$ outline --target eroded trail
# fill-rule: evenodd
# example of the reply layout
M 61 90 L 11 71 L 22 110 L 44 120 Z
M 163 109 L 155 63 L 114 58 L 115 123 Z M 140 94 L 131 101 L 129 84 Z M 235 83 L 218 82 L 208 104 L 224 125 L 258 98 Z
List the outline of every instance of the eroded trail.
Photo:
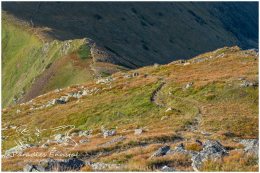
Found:
M 152 102 L 158 106 L 160 107 L 164 107 L 165 106 L 162 102 L 161 98 L 158 97 L 158 95 L 161 90 L 166 83 L 164 82 L 162 82 L 153 92 L 151 98 L 150 97 L 151 102 Z
M 171 98 L 177 101 L 177 102 L 181 102 L 187 105 L 188 105 L 194 109 L 195 109 L 195 113 L 191 116 L 193 117 L 190 124 L 186 125 L 185 129 L 180 133 L 184 133 L 188 131 L 191 132 L 195 133 L 199 133 L 203 134 L 204 133 L 200 128 L 201 120 L 203 112 L 204 107 L 202 103 L 195 99 L 188 97 L 182 97 L 174 95 L 174 92 L 172 96 L 171 94 Z M 168 96 L 163 96 L 162 90 L 166 85 L 167 84 L 166 82 L 162 82 L 156 89 L 152 94 L 151 98 L 151 102 L 152 102 L 158 106 L 161 107 L 174 107 L 174 105 L 168 105 L 166 100 Z

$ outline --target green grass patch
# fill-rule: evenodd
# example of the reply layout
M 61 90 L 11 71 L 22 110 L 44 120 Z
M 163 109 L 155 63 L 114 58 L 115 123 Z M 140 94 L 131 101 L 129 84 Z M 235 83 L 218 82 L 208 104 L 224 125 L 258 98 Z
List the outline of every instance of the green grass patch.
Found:
M 77 52 L 79 57 L 84 60 L 85 59 L 89 58 L 90 56 L 90 49 L 87 45 L 84 45 L 80 46 Z

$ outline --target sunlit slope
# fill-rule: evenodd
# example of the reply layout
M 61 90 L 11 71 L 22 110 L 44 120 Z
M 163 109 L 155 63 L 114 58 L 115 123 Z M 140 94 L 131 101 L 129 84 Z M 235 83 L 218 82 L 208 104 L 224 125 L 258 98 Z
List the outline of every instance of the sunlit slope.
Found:
M 152 129 L 161 128 L 171 129 L 176 132 L 181 131 L 186 131 L 191 126 L 200 126 L 201 131 L 206 131 L 214 134 L 215 137 L 225 138 L 225 133 L 232 133 L 234 137 L 249 138 L 254 138 L 258 136 L 258 92 L 257 79 L 258 71 L 257 67 L 258 61 L 257 56 L 249 51 L 241 51 L 236 48 L 223 48 L 225 49 L 198 57 L 202 62 L 195 63 L 196 58 L 184 63 L 172 63 L 167 65 L 156 67 L 145 67 L 128 73 L 137 75 L 129 78 L 127 74 L 119 73 L 112 75 L 113 80 L 105 84 L 92 82 L 81 85 L 75 85 L 58 92 L 51 92 L 43 96 L 39 97 L 28 103 L 9 108 L 3 112 L 3 123 L 17 125 L 22 122 L 32 128 L 35 127 L 47 128 L 54 126 L 69 124 L 74 124 L 77 128 L 84 129 L 88 129 L 92 128 L 98 130 L 103 125 L 113 128 L 127 128 L 148 127 Z M 59 104 L 49 107 L 41 109 L 36 108 L 46 104 L 53 99 L 75 92 L 81 91 L 83 87 L 94 92 L 79 99 L 73 99 L 65 104 Z M 250 81 L 252 85 L 244 87 L 243 83 Z M 199 125 L 194 122 L 198 117 L 200 120 Z M 205 58 L 212 57 L 207 60 L 203 60 Z M 45 135 L 50 135 L 47 131 Z M 154 97 L 155 91 L 158 92 Z
M 17 21 L 9 16 L 3 14 L 2 33 L 2 102 L 4 107 L 13 103 L 30 99 L 47 91 L 68 86 L 74 84 L 85 82 L 93 79 L 93 72 L 91 71 L 89 66 L 92 62 L 90 54 L 90 50 L 85 39 L 63 41 L 51 40 L 44 40 L 44 36 L 40 35 L 37 28 L 32 28 L 21 22 Z

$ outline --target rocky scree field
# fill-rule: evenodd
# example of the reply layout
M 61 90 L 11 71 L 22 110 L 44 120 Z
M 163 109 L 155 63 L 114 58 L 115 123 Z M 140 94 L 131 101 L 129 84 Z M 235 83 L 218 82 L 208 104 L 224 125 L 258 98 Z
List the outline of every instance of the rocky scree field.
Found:
M 236 47 L 226 47 L 200 55 L 189 60 L 174 61 L 166 65 L 155 65 L 127 71 L 114 73 L 110 76 L 88 81 L 84 83 L 59 88 L 38 96 L 26 102 L 6 107 L 2 111 L 2 152 L 5 156 L 2 160 L 2 170 L 7 171 L 108 171 L 236 171 L 258 171 L 258 53 L 254 50 L 242 50 Z M 32 158 L 35 153 L 39 153 Z

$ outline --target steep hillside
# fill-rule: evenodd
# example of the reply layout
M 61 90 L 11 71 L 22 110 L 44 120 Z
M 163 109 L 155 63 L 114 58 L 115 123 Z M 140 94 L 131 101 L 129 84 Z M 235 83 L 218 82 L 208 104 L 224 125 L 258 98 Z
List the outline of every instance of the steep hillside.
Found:
M 46 92 L 58 88 L 62 88 L 74 84 L 79 84 L 91 80 L 95 77 L 107 75 L 120 70 L 124 70 L 126 69 L 106 62 L 102 64 L 103 59 L 98 61 L 96 57 L 100 57 L 95 54 L 95 51 L 99 50 L 91 40 L 87 39 L 78 39 L 62 41 L 56 40 L 48 36 L 43 32 L 51 29 L 44 27 L 38 28 L 32 27 L 27 23 L 5 13 L 3 13 L 2 18 L 2 77 L 3 75 L 2 82 L 3 83 L 2 90 L 2 102 L 4 107 L 14 103 L 26 101 Z
M 258 2 L 166 2 L 162 3 L 158 2 L 151 2 L 147 3 L 141 2 L 68 2 L 64 3 L 56 2 L 2 2 L 2 9 L 14 15 L 31 23 L 32 26 L 46 26 L 53 29 L 47 33 L 60 40 L 64 40 L 87 37 L 92 39 L 100 45 L 113 52 L 120 57 L 124 66 L 133 68 L 158 63 L 167 63 L 182 58 L 187 59 L 202 53 L 226 46 L 232 46 L 237 45 L 244 49 L 258 47 Z
M 226 47 L 212 52 L 205 53 L 187 61 L 182 60 L 172 62 L 166 65 L 154 65 L 126 72 L 118 72 L 109 77 L 49 92 L 28 102 L 3 109 L 2 114 L 2 120 L 3 148 L 5 156 L 2 163 L 3 170 L 10 171 L 21 170 L 28 162 L 38 165 L 41 160 L 43 165 L 55 162 L 45 159 L 50 158 L 58 160 L 74 156 L 79 160 L 75 163 L 85 163 L 78 165 L 77 170 L 86 171 L 110 170 L 129 171 L 152 171 L 164 168 L 182 171 L 202 170 L 207 171 L 258 171 L 258 158 L 255 154 L 258 146 L 258 119 L 258 54 L 253 50 L 241 50 L 237 47 Z M 35 156 L 31 159 L 30 155 L 36 152 L 44 154 Z M 220 142 L 211 142 L 206 140 L 217 140 Z M 72 171 L 77 168 L 66 167 Z M 207 156 L 211 156 L 205 160 L 200 160 Z M 34 167 L 39 170 L 42 167 Z M 31 168 L 27 165 L 26 170 Z M 12 157 L 8 157 L 11 153 Z

